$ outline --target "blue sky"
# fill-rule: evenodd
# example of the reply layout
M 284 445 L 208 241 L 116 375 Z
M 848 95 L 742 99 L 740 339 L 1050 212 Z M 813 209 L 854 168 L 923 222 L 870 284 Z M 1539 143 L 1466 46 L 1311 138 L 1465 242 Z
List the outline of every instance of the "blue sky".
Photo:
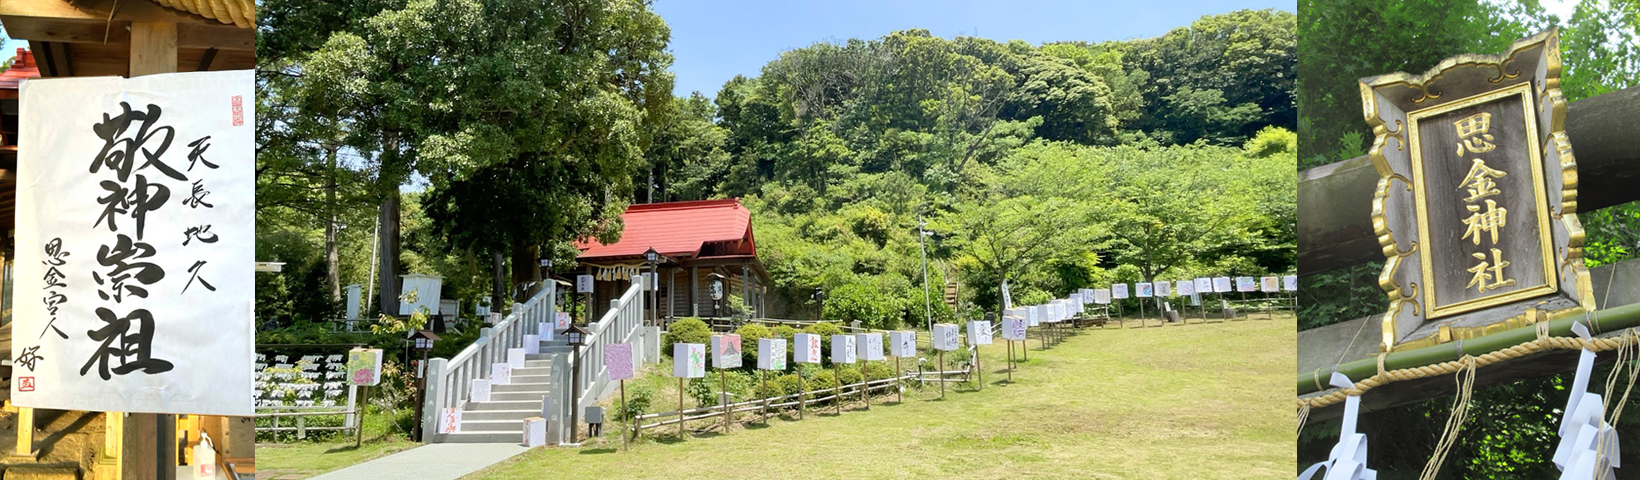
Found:
M 840 42 L 851 38 L 874 39 L 898 30 L 922 28 L 939 37 L 976 36 L 1004 41 L 1018 39 L 1034 44 L 1066 40 L 1101 41 L 1155 37 L 1207 15 L 1246 9 L 1272 8 L 1295 12 L 1295 0 L 1074 1 L 1068 0 L 832 0 L 828 1 L 736 0 L 728 1 L 654 0 L 653 8 L 671 28 L 671 49 L 674 55 L 675 95 L 687 95 L 694 90 L 713 98 L 724 83 L 737 74 L 756 76 L 766 62 L 776 59 L 781 52 L 821 42 Z

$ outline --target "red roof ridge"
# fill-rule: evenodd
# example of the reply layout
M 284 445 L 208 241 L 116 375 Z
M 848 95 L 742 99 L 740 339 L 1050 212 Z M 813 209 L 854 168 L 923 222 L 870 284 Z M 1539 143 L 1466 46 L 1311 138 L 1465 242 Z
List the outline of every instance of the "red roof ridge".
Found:
M 729 242 L 745 242 L 744 246 L 729 247 L 732 252 L 755 255 L 755 241 L 752 232 L 749 210 L 742 205 L 739 198 L 653 203 L 629 205 L 621 216 L 625 227 L 619 241 L 606 245 L 590 238 L 578 240 L 575 245 L 583 251 L 578 257 L 584 260 L 597 259 L 616 259 L 639 256 L 651 247 L 663 255 L 688 258 L 700 256 L 707 245 Z M 729 253 L 714 248 L 712 252 Z

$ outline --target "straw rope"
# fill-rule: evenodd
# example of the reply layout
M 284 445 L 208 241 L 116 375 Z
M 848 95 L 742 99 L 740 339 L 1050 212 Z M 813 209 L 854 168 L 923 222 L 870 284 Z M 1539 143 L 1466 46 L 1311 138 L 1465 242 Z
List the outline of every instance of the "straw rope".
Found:
M 232 24 L 240 28 L 254 28 L 256 11 L 252 0 L 153 0 L 154 2 L 166 7 L 191 13 L 212 19 L 227 24 Z
M 1297 404 L 1318 408 L 1329 406 L 1342 401 L 1349 395 L 1359 395 L 1374 388 L 1391 383 L 1457 373 L 1465 368 L 1469 360 L 1461 359 L 1430 365 L 1394 370 L 1384 370 L 1382 354 L 1379 359 L 1379 373 L 1355 383 L 1353 388 L 1337 389 L 1325 395 L 1296 399 Z M 1538 339 L 1496 351 L 1472 357 L 1476 368 L 1483 367 L 1551 350 L 1574 350 L 1586 348 L 1596 352 L 1618 349 L 1626 343 L 1622 338 L 1596 338 L 1587 340 L 1571 337 L 1554 337 L 1548 335 L 1547 322 L 1541 322 L 1537 324 Z
M 1467 418 L 1470 400 L 1476 371 L 1476 364 L 1475 357 L 1467 355 L 1460 360 L 1464 365 L 1463 369 L 1459 371 L 1455 377 L 1457 384 L 1458 392 L 1454 399 L 1450 415 L 1435 449 L 1420 476 L 1419 480 L 1434 480 L 1439 472 L 1440 468 L 1451 448 L 1455 443 L 1464 423 Z

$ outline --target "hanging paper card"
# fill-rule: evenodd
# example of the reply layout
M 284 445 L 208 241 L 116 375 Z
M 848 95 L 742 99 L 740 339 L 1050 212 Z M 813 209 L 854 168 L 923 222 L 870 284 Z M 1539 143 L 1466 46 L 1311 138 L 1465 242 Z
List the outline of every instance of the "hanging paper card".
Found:
M 379 384 L 383 358 L 381 349 L 372 349 L 356 348 L 349 352 L 346 367 L 348 380 L 351 385 L 374 386 Z
M 819 335 L 815 334 L 800 333 L 794 335 L 794 361 L 798 363 L 821 363 L 821 339 Z
M 861 361 L 879 361 L 884 359 L 883 333 L 865 333 L 856 335 L 856 340 L 857 358 Z
M 1256 280 L 1252 277 L 1235 277 L 1236 285 L 1236 292 L 1251 292 L 1256 291 L 1257 287 Z
M 1111 287 L 1113 298 L 1118 299 L 1125 299 L 1129 298 L 1128 284 L 1123 283 L 1113 284 Z
M 1171 296 L 1171 286 L 1170 282 L 1164 281 L 1154 282 L 1155 294 L 1158 297 L 1167 297 Z
M 1096 304 L 1107 305 L 1111 303 L 1111 292 L 1107 289 L 1096 289 L 1094 298 Z
M 856 362 L 857 354 L 855 343 L 856 339 L 853 335 L 841 334 L 830 335 L 833 363 L 851 364 Z
M 1178 295 L 1183 296 L 1195 295 L 1196 291 L 1194 282 L 1190 280 L 1180 280 L 1175 282 L 1175 285 L 1178 291 Z
M 680 378 L 699 378 L 705 376 L 705 369 L 706 345 L 702 344 L 676 343 L 674 347 L 674 369 L 673 376 Z
M 556 331 L 563 331 L 569 329 L 571 322 L 571 318 L 569 312 L 556 312 L 555 317 L 556 327 Z M 546 340 L 552 340 L 550 334 Z
M 987 345 L 992 344 L 992 334 L 990 330 L 990 321 L 970 321 L 968 324 L 968 336 L 970 345 Z
M 713 356 L 713 367 L 719 369 L 728 369 L 737 368 L 742 365 L 742 356 L 741 337 L 736 334 L 726 334 L 722 335 L 712 335 L 710 339 Z
M 604 348 L 604 357 L 605 367 L 609 380 L 618 380 L 634 378 L 635 369 L 633 358 L 632 345 L 624 343 L 607 344 Z
M 1280 290 L 1279 277 L 1271 276 L 1261 277 L 1260 282 L 1260 291 L 1265 292 L 1279 292 Z
M 758 368 L 762 370 L 769 370 L 782 371 L 786 368 L 787 348 L 787 341 L 782 338 L 759 338 L 758 343 Z
M 890 333 L 891 350 L 890 355 L 895 357 L 904 358 L 909 358 L 917 356 L 916 337 L 916 332 L 912 331 L 896 331 Z
M 1199 294 L 1204 293 L 1210 293 L 1215 291 L 1214 279 L 1203 277 L 1194 279 L 1194 286 L 1195 292 Z
M 1213 283 L 1211 291 L 1215 293 L 1228 293 L 1232 291 L 1231 279 L 1228 277 L 1213 277 L 1212 281 Z
M 955 324 L 942 323 L 933 325 L 932 335 L 934 340 L 933 345 L 935 349 L 947 351 L 956 350 L 960 343 L 959 338 L 960 334 L 958 328 Z
M 1298 277 L 1295 275 L 1282 276 L 1283 284 L 1283 289 L 1286 291 L 1296 291 L 1298 288 Z
M 576 293 L 592 293 L 594 290 L 594 277 L 591 275 L 582 274 L 577 276 L 576 285 L 577 288 Z
M 1137 297 L 1142 298 L 1149 298 L 1153 296 L 1153 284 L 1149 283 L 1136 283 Z
M 67 410 L 253 416 L 253 346 L 255 158 L 254 73 L 248 70 L 150 75 L 129 79 L 110 77 L 28 80 L 19 91 L 16 161 L 12 177 L 16 182 L 13 276 L 15 301 L 11 341 L 11 402 L 17 406 Z
M 1095 302 L 1095 296 L 1094 289 L 1089 289 L 1085 288 L 1080 290 L 1081 294 L 1081 299 L 1082 303 L 1086 304 Z

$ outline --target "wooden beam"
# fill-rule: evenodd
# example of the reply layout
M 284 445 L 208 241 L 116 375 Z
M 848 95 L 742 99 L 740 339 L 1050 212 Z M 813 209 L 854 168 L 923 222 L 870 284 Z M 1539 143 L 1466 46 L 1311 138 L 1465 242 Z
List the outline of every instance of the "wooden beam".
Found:
M 50 42 L 125 45 L 129 43 L 131 22 L 106 22 L 102 20 L 85 20 L 0 16 L 0 23 L 5 26 L 7 35 L 11 38 Z M 178 48 L 215 48 L 227 50 L 255 51 L 255 32 L 250 29 L 243 29 L 228 25 L 206 25 L 182 23 L 177 25 Z
M 130 56 L 130 77 L 164 73 L 173 73 L 177 71 L 177 29 L 175 23 L 159 22 L 137 22 L 132 24 Z
M 208 25 L 225 25 L 220 21 L 164 7 L 151 1 L 79 0 L 31 0 L 27 1 L 0 1 L 0 16 L 87 20 L 102 22 L 152 22 L 185 23 Z M 109 11 L 117 9 L 111 17 Z M 5 28 L 9 30 L 13 27 L 8 24 Z
M 216 58 L 218 50 L 214 48 L 206 50 L 201 59 L 195 71 L 210 71 Z
M 1298 186 L 1298 270 L 1301 275 L 1310 275 L 1385 260 L 1372 227 L 1370 214 L 1372 197 L 1379 177 L 1367 156 L 1350 159 L 1300 172 Z M 1640 199 L 1640 167 L 1640 117 L 1633 113 L 1640 110 L 1640 85 L 1575 102 L 1567 105 L 1566 132 L 1571 141 L 1578 166 L 1578 211 L 1587 212 Z

